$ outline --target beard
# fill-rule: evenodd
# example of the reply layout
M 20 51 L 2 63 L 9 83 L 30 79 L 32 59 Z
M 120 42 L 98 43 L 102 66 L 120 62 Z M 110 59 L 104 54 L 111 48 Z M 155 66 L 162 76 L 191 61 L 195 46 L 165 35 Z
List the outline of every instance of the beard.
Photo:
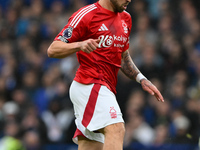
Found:
M 114 12 L 123 12 L 125 10 L 123 6 L 122 5 L 120 6 L 117 1 L 118 0 L 110 0 L 111 4 L 112 3 L 114 10 Z

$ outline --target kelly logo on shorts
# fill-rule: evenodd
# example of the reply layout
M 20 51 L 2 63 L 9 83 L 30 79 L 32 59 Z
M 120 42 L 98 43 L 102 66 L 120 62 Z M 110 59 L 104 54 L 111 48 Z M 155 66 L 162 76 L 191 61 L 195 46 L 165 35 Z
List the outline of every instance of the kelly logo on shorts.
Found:
M 112 119 L 117 118 L 117 114 L 115 109 L 113 108 L 115 107 L 110 107 L 110 112 L 109 112 L 111 116 L 111 118 L 114 118 Z

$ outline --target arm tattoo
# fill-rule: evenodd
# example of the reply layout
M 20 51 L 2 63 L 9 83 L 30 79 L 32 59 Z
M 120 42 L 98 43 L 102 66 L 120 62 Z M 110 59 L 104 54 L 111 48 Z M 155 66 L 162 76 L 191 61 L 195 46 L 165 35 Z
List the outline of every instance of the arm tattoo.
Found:
M 124 74 L 131 79 L 135 80 L 138 73 L 140 72 L 132 60 L 132 58 L 131 58 L 128 50 L 122 53 L 121 69 Z

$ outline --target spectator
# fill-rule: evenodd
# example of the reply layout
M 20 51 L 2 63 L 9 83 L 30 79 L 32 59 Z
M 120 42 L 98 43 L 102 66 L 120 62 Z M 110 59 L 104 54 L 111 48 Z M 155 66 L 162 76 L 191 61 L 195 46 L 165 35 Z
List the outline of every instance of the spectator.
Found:
M 22 143 L 20 139 L 20 128 L 19 124 L 15 123 L 17 122 L 12 121 L 8 121 L 5 126 L 5 130 L 3 131 L 5 131 L 4 135 L 1 139 L 0 142 L 0 150 L 11 150 L 16 149 L 21 150 L 25 150 Z
M 65 141 L 65 135 L 63 135 L 65 132 L 69 127 L 72 121 L 73 117 L 73 111 L 69 109 L 67 110 L 62 109 L 61 104 L 57 99 L 53 100 L 52 100 L 49 105 L 49 109 L 48 110 L 43 112 L 42 115 L 42 119 L 47 127 L 48 131 L 48 138 L 50 142 L 55 143 L 60 143 Z
M 42 150 L 40 139 L 40 138 L 37 132 L 32 131 L 29 131 L 25 132 L 23 139 L 23 144 L 25 145 L 25 149 L 28 150 Z

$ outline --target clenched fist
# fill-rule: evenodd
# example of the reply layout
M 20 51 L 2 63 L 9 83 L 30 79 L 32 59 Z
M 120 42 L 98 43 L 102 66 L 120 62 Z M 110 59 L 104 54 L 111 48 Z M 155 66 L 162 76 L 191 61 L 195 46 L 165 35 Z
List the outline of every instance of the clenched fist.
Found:
M 99 45 L 100 39 L 90 39 L 83 41 L 79 43 L 79 45 L 80 49 L 84 52 L 89 53 L 97 49 Z

